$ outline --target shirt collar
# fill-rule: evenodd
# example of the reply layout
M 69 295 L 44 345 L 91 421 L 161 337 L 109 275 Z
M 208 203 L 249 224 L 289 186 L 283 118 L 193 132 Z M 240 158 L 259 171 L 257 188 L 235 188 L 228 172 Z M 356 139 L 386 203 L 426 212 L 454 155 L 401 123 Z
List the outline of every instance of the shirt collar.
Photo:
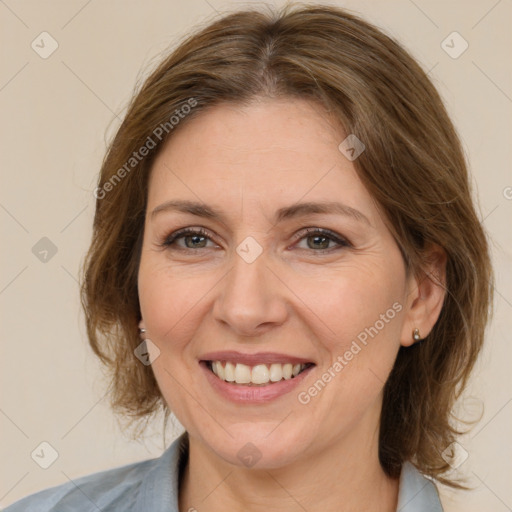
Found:
M 183 460 L 187 457 L 188 451 L 188 435 L 185 431 L 182 435 L 177 438 L 163 454 L 160 458 L 155 460 L 155 465 L 148 471 L 143 480 L 141 485 L 134 510 L 136 512 L 146 512 L 150 510 L 153 512 L 179 512 L 179 490 L 180 466 Z
M 425 477 L 409 462 L 405 462 L 402 467 L 400 479 L 397 512 L 443 512 L 437 489 L 433 482 Z

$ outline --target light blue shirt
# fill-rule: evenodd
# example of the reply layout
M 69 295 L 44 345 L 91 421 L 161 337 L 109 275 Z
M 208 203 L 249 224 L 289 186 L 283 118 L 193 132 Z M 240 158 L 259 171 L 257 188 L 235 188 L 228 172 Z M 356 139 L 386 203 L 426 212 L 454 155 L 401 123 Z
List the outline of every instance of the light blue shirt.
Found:
M 178 503 L 178 493 L 180 462 L 186 461 L 188 447 L 186 433 L 173 442 L 167 450 L 159 458 L 136 463 L 82 477 L 53 488 L 47 489 L 27 497 L 6 508 L 4 512 L 66 512 L 70 511 L 89 512 L 179 512 Z M 401 474 L 397 512 L 442 512 L 442 508 L 435 485 L 429 480 L 420 474 L 412 464 L 404 463 Z

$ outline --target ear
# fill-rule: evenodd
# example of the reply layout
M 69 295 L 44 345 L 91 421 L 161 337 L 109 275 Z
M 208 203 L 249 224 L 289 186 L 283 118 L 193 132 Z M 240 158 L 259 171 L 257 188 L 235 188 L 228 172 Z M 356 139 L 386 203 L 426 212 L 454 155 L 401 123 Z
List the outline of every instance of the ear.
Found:
M 140 331 L 140 329 L 145 329 L 145 324 L 143 320 L 141 319 L 138 325 Z
M 406 312 L 400 340 L 402 346 L 410 346 L 416 341 L 413 337 L 414 328 L 419 330 L 420 339 L 424 339 L 432 330 L 441 312 L 446 293 L 446 264 L 447 258 L 446 253 L 442 247 L 434 244 L 425 252 L 425 262 L 417 273 L 409 277 L 407 284 L 408 292 Z

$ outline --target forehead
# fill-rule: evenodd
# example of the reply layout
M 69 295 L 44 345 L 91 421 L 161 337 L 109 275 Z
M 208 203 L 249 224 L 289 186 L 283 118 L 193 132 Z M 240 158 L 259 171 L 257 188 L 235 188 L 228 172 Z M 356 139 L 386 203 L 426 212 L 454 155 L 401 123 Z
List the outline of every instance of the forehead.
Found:
M 173 198 L 184 198 L 219 204 L 239 204 L 241 199 L 259 206 L 294 203 L 302 199 L 309 201 L 325 200 L 334 201 L 342 199 L 349 206 L 361 208 L 361 203 L 373 203 L 372 199 L 360 180 L 352 163 L 339 151 L 338 146 L 346 136 L 341 127 L 316 103 L 293 99 L 283 100 L 267 99 L 244 106 L 225 103 L 211 108 L 188 120 L 173 134 L 156 159 L 152 169 L 148 201 L 150 207 Z M 371 204 L 366 204 L 367 216 L 374 215 Z

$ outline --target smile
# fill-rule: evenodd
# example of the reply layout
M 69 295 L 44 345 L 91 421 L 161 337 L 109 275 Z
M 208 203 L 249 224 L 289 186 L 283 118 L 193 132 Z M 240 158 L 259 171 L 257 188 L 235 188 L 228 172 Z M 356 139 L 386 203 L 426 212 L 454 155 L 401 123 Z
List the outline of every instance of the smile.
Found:
M 305 370 L 313 365 L 313 363 L 286 363 L 258 364 L 251 366 L 244 364 L 218 360 L 216 361 L 206 361 L 207 367 L 222 381 L 238 385 L 253 386 L 263 386 L 279 382 L 283 380 L 289 380 L 296 377 Z

